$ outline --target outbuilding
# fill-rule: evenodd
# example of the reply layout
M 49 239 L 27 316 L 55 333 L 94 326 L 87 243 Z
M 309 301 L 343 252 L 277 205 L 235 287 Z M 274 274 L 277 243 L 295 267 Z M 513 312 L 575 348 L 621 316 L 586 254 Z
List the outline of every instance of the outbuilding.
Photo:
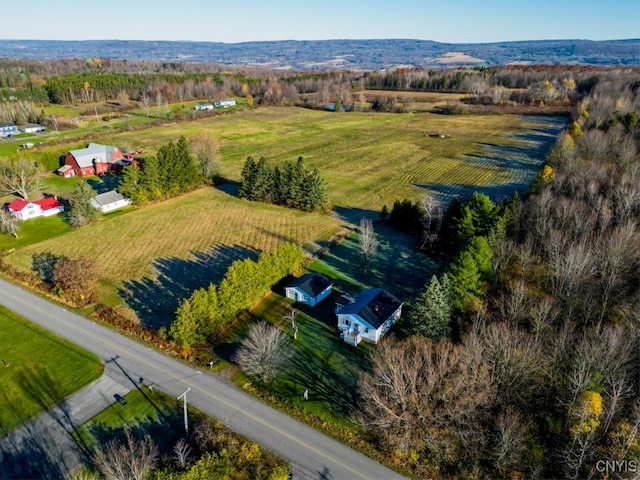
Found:
M 333 284 L 328 278 L 316 273 L 309 273 L 295 280 L 285 287 L 285 293 L 286 297 L 292 299 L 297 302 L 305 304 L 314 307 L 331 293 Z

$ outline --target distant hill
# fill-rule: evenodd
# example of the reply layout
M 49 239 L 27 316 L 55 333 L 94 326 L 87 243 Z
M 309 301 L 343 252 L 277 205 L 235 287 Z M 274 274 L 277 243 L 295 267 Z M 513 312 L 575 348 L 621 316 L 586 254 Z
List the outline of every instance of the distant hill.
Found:
M 306 70 L 355 70 L 359 69 L 370 70 L 406 66 L 429 68 L 445 68 L 455 66 L 527 64 L 640 65 L 640 39 L 600 41 L 576 40 L 554 40 L 509 42 L 474 44 L 453 44 L 422 40 L 398 39 L 374 40 L 273 41 L 236 43 L 166 41 L 131 41 L 111 40 L 67 41 L 25 40 L 0 40 L 0 57 L 29 59 L 100 58 L 173 62 L 208 63 L 267 67 L 281 69 Z

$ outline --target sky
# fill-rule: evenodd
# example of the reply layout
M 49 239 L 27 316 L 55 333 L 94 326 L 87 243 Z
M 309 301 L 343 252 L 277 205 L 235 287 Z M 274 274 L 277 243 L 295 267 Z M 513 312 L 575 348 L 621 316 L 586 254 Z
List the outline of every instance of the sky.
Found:
M 0 15 L 0 39 L 90 40 L 114 39 L 123 40 L 163 40 L 206 41 L 232 43 L 252 41 L 289 40 L 360 39 L 407 38 L 452 43 L 473 43 L 552 39 L 582 39 L 595 40 L 640 38 L 640 0 L 338 0 L 323 0 L 316 2 L 300 0 L 226 0 L 103 0 L 96 2 L 84 0 L 27 0 L 27 11 L 15 4 Z

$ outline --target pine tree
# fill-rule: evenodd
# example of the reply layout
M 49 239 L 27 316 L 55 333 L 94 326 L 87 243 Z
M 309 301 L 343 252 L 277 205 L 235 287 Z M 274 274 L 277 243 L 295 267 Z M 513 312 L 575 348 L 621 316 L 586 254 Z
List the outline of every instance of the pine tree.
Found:
M 193 310 L 190 298 L 187 298 L 182 301 L 176 313 L 176 318 L 171 324 L 169 332 L 171 338 L 184 347 L 189 347 L 201 340 L 202 338 L 198 331 L 199 323 Z
M 452 306 L 458 311 L 463 312 L 467 310 L 472 304 L 480 298 L 483 292 L 481 278 L 481 274 L 475 259 L 471 251 L 465 248 L 451 265 L 447 273 L 451 286 Z
M 239 198 L 244 198 L 251 199 L 254 195 L 254 188 L 257 166 L 255 161 L 250 155 L 246 160 L 241 173 L 241 181 L 240 188 L 238 194 Z
M 147 199 L 147 194 L 146 189 L 142 183 L 142 175 L 140 170 L 130 165 L 129 167 L 125 168 L 120 179 L 117 190 L 124 196 L 130 199 L 135 204 L 143 204 Z
M 84 225 L 97 217 L 98 212 L 91 202 L 92 198 L 97 194 L 86 181 L 82 180 L 74 188 L 70 201 L 69 221 L 73 227 L 79 227 Z
M 419 295 L 416 299 L 415 303 L 407 316 L 408 329 L 411 334 L 427 337 L 432 340 L 436 340 L 443 337 L 447 338 L 451 336 L 451 326 L 452 308 L 450 292 L 451 287 L 448 277 L 444 275 L 441 282 L 434 274 L 429 283 Z
M 317 168 L 315 168 L 307 173 L 302 183 L 301 188 L 304 194 L 301 200 L 300 209 L 304 211 L 325 211 L 327 208 L 327 197 L 324 182 Z
M 157 200 L 163 198 L 165 195 L 162 184 L 159 162 L 157 157 L 150 157 L 145 159 L 141 173 L 141 183 L 145 190 L 147 198 L 150 200 Z
M 255 174 L 253 185 L 252 194 L 247 197 L 249 200 L 266 202 L 271 203 L 272 200 L 273 180 L 272 170 L 266 158 L 265 157 L 261 157 L 256 165 Z

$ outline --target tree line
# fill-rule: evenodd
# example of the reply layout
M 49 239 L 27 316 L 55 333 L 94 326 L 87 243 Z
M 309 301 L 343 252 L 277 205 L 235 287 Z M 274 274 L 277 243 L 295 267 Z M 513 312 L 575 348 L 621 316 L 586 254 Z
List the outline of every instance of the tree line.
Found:
M 250 259 L 237 260 L 232 263 L 219 285 L 210 284 L 208 288 L 201 288 L 193 292 L 191 296 L 182 301 L 176 312 L 176 317 L 170 327 L 169 334 L 176 342 L 187 347 L 204 340 L 210 334 L 232 321 L 239 312 L 249 307 L 270 287 L 284 277 L 294 272 L 302 266 L 306 257 L 302 248 L 294 244 L 284 243 L 271 252 L 262 252 L 256 262 Z
M 600 468 L 603 464 L 638 465 L 640 461 L 640 381 L 637 374 L 640 351 L 640 157 L 640 132 L 637 123 L 620 121 L 640 108 L 636 76 L 617 71 L 604 76 L 577 102 L 567 129 L 558 137 L 532 190 L 522 202 L 515 197 L 498 207 L 477 194 L 466 205 L 453 205 L 439 233 L 453 260 L 444 273 L 426 284 L 408 314 L 409 328 L 404 339 L 387 340 L 375 350 L 371 371 L 362 375 L 358 390 L 362 406 L 362 423 L 394 461 L 409 467 L 419 477 L 458 477 L 609 478 L 613 472 L 623 478 L 632 471 L 607 472 Z
M 295 163 L 286 161 L 282 169 L 278 166 L 272 167 L 267 159 L 262 156 L 257 163 L 252 157 L 248 157 L 241 172 L 241 181 L 238 196 L 253 201 L 258 201 L 280 205 L 309 212 L 314 211 L 327 211 L 328 205 L 326 187 L 318 169 L 307 167 L 301 156 Z

